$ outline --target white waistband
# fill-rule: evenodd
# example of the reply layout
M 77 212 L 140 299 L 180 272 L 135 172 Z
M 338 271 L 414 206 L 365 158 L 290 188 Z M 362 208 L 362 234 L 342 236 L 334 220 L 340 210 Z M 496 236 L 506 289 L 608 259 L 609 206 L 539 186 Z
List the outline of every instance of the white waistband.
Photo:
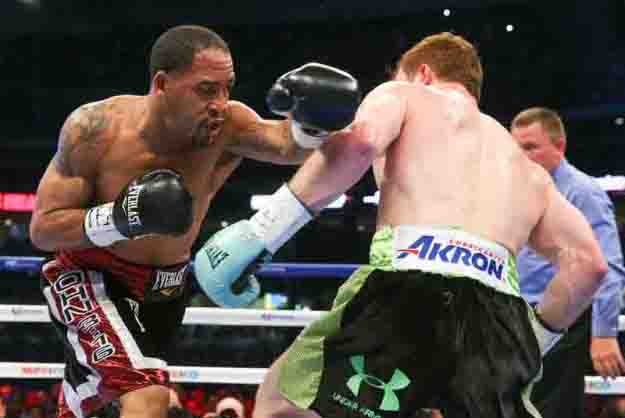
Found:
M 519 296 L 516 267 L 514 256 L 502 245 L 473 235 L 462 230 L 442 227 L 435 227 L 404 225 L 393 227 L 393 257 L 392 264 L 394 270 L 417 270 L 454 276 L 466 276 L 479 281 L 488 286 L 505 293 Z

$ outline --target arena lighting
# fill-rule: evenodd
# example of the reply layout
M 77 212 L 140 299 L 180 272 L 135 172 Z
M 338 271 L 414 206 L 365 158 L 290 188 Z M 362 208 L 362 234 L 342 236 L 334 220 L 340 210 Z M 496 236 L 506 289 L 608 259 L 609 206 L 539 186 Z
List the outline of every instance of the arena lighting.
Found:
M 625 176 L 618 175 L 618 176 L 607 175 L 602 177 L 596 177 L 594 178 L 599 184 L 604 191 L 625 191 Z M 379 201 L 379 191 L 376 191 L 374 195 L 364 197 L 362 202 L 369 204 L 373 204 L 377 205 Z
M 450 9 L 445 9 L 443 10 L 443 14 L 445 17 L 449 17 L 451 13 Z
M 264 206 L 271 195 L 252 195 L 250 203 L 253 210 L 260 210 Z M 347 201 L 347 197 L 343 194 L 333 202 L 324 208 L 327 209 L 339 209 L 343 207 Z
M 510 24 L 506 25 L 506 30 L 507 32 L 511 32 L 515 29 L 514 25 Z
M 35 204 L 35 193 L 16 193 L 0 192 L 0 211 L 11 212 L 32 212 Z M 595 178 L 604 191 L 625 191 L 625 176 L 620 175 L 616 176 L 610 175 L 606 175 L 602 177 Z M 259 210 L 265 203 L 270 195 L 253 195 L 250 202 L 252 210 Z M 345 204 L 347 200 L 346 195 L 342 195 L 326 207 L 326 209 L 341 209 Z M 363 197 L 363 203 L 377 205 L 379 200 L 379 191 L 376 191 L 374 195 Z
M 377 191 L 371 196 L 365 196 L 363 199 L 363 203 L 369 204 L 373 204 L 377 205 L 379 201 L 379 191 Z
M 595 178 L 604 191 L 621 191 L 625 190 L 625 176 L 618 176 L 606 175 L 606 176 Z
M 617 126 L 621 126 L 624 125 L 625 121 L 625 118 L 621 117 L 617 117 L 614 121 L 614 122 Z
M 31 9 L 40 9 L 41 5 L 41 4 L 40 0 L 19 0 L 18 2 L 24 6 Z
M 35 199 L 35 193 L 12 193 L 0 192 L 0 211 L 13 212 L 30 212 L 34 209 Z

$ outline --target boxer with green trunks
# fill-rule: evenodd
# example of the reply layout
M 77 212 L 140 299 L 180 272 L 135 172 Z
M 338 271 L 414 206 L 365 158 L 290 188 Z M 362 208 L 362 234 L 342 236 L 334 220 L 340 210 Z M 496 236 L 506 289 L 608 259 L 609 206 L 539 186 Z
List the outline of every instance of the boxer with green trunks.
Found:
M 289 182 L 278 190 L 258 213 L 217 233 L 196 256 L 196 275 L 207 293 L 225 290 L 261 258 L 266 259 L 328 203 L 352 186 L 372 166 L 380 192 L 376 232 L 371 247 L 370 263 L 359 270 L 339 289 L 331 311 L 305 329 L 270 369 L 256 396 L 255 418 L 310 417 L 388 418 L 412 416 L 418 408 L 440 408 L 445 418 L 466 417 L 526 418 L 539 415 L 528 399 L 532 383 L 540 377 L 541 357 L 589 304 L 607 269 L 596 239 L 584 217 L 559 194 L 547 172 L 527 158 L 504 127 L 478 109 L 483 71 L 475 48 L 466 40 L 448 32 L 426 37 L 402 56 L 393 79 L 370 91 L 359 108 L 354 122 L 315 151 Z M 535 311 L 520 297 L 515 261 L 516 254 L 526 242 L 560 267 Z M 228 254 L 216 266 L 207 262 L 205 255 L 219 251 Z

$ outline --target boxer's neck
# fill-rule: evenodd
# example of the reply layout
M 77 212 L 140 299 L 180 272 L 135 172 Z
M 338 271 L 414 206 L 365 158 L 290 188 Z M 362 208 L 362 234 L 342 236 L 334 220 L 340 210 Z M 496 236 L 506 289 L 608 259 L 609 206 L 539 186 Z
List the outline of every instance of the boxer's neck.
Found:
M 141 109 L 138 113 L 140 114 L 137 125 L 140 137 L 154 153 L 163 153 L 180 150 L 184 149 L 187 145 L 176 140 L 180 135 L 174 131 L 168 123 L 168 119 L 162 107 L 161 103 L 149 94 L 142 103 Z
M 470 94 L 466 88 L 462 84 L 455 82 L 450 82 L 439 80 L 429 85 L 434 88 L 435 88 L 444 92 L 453 92 L 461 94 L 462 96 L 471 101 L 477 106 L 478 105 L 477 100 L 474 96 Z

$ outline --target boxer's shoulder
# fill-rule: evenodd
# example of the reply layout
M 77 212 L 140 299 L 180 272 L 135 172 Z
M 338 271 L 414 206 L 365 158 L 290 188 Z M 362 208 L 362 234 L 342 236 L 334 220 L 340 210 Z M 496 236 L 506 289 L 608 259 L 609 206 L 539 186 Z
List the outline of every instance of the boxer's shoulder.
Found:
M 115 96 L 110 98 L 99 101 L 86 103 L 80 106 L 69 115 L 64 124 L 62 133 L 69 135 L 68 139 L 72 139 L 76 141 L 90 142 L 107 138 L 115 137 L 117 132 L 126 126 L 131 126 L 136 127 L 138 121 L 144 113 L 145 105 L 143 96 Z
M 67 118 L 63 127 L 62 134 L 66 135 L 62 140 L 70 140 L 77 141 L 89 139 L 99 134 L 107 129 L 111 125 L 110 109 L 110 105 L 104 101 L 83 104 L 72 112 Z
M 524 182 L 527 186 L 527 192 L 531 192 L 534 193 L 532 197 L 528 196 L 530 202 L 536 201 L 539 206 L 543 207 L 549 199 L 548 196 L 555 190 L 557 190 L 554 182 L 548 171 L 540 165 L 528 159 L 523 159 L 526 165 L 524 174 L 522 177 Z
M 111 145 L 124 136 L 119 133 L 125 131 L 130 131 L 134 128 L 124 130 L 124 127 L 131 126 L 131 120 L 135 124 L 140 116 L 141 110 L 144 106 L 142 96 L 115 96 L 100 101 L 85 103 L 74 110 L 67 118 L 60 132 L 56 157 L 57 166 L 67 171 L 81 167 L 95 167 L 94 161 L 98 159 L 110 149 Z
M 74 129 L 76 134 L 79 134 L 81 138 L 86 139 L 95 138 L 108 133 L 112 130 L 119 129 L 131 121 L 133 126 L 136 126 L 138 120 L 145 111 L 146 105 L 144 96 L 135 96 L 125 95 L 123 96 L 115 96 L 98 101 L 86 103 L 80 106 L 70 114 L 65 123 L 64 128 Z
M 375 87 L 366 97 L 377 96 L 384 96 L 388 95 L 398 97 L 407 97 L 411 94 L 419 94 L 422 89 L 420 87 L 417 83 L 408 83 L 410 82 L 391 80 L 393 81 L 387 81 Z
M 540 187 L 548 187 L 554 185 L 553 178 L 545 168 L 539 164 L 529 159 L 524 159 L 527 164 L 527 179 Z

